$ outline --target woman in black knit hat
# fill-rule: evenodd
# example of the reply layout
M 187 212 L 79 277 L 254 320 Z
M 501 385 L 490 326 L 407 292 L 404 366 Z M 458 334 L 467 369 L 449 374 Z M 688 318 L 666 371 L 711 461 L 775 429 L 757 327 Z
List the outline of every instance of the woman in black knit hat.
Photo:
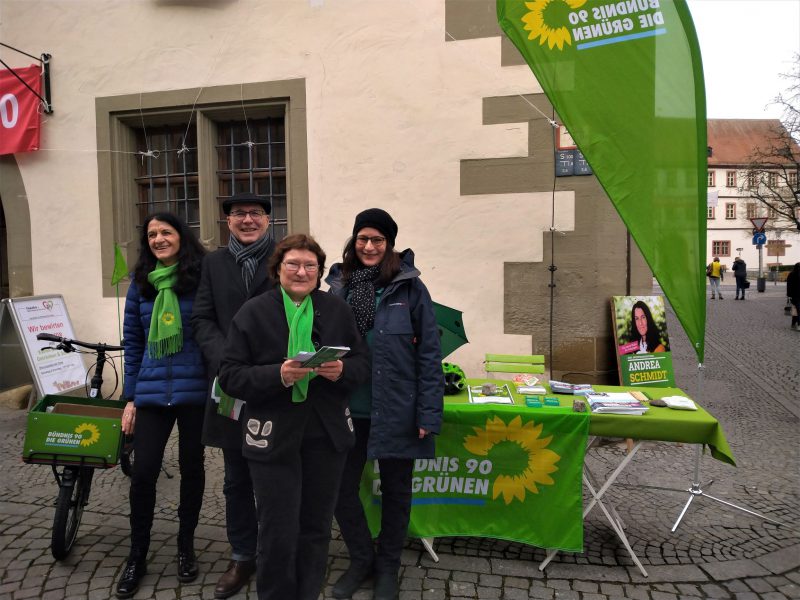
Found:
M 333 266 L 327 279 L 333 293 L 347 300 L 353 310 L 360 333 L 369 344 L 372 360 L 372 379 L 352 394 L 350 401 L 356 436 L 356 446 L 350 450 L 342 479 L 335 515 L 351 558 L 351 565 L 333 587 L 334 598 L 348 598 L 374 573 L 374 599 L 393 600 L 397 597 L 401 553 L 405 539 L 411 511 L 411 479 L 415 458 L 434 458 L 434 435 L 439 432 L 442 420 L 444 386 L 439 336 L 430 295 L 413 263 L 414 253 L 409 249 L 399 253 L 394 250 L 398 228 L 391 216 L 383 209 L 373 208 L 359 213 L 343 254 L 343 262 Z M 379 462 L 382 498 L 381 529 L 375 548 L 359 497 L 359 485 L 366 460 L 374 459 Z

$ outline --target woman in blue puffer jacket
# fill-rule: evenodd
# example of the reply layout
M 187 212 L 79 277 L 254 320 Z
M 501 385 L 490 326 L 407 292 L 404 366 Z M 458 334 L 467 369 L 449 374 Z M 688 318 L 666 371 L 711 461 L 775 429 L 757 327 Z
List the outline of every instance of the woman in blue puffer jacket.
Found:
M 179 526 L 177 545 L 177 577 L 182 582 L 194 581 L 198 574 L 193 545 L 194 531 L 198 522 L 204 487 L 204 449 L 201 441 L 207 381 L 202 355 L 192 336 L 190 321 L 204 250 L 191 230 L 172 213 L 157 213 L 146 218 L 143 225 L 139 255 L 126 300 L 124 326 L 125 372 L 123 398 L 127 400 L 122 419 L 122 431 L 127 434 L 135 433 L 134 442 L 135 465 L 131 479 L 130 499 L 131 546 L 126 566 L 117 585 L 117 598 L 128 598 L 135 595 L 145 571 L 156 498 L 156 486 L 167 441 L 176 421 L 179 431 L 180 503 L 178 508 Z

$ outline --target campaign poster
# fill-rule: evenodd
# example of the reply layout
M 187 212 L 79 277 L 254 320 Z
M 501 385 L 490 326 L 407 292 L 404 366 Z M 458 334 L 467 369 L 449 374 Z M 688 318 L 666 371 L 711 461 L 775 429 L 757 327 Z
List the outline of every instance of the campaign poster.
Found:
M 612 311 L 617 359 L 621 385 L 636 386 L 675 387 L 674 374 L 666 322 L 666 312 L 663 296 L 613 296 L 612 301 Z

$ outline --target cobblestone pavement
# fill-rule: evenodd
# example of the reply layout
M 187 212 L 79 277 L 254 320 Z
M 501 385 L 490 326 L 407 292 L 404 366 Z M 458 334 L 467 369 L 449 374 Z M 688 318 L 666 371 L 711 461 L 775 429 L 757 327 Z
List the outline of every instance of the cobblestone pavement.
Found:
M 692 478 L 693 446 L 646 442 L 608 497 L 621 508 L 630 542 L 651 576 L 643 578 L 599 511 L 592 511 L 585 525 L 585 553 L 559 554 L 543 573 L 536 568 L 545 551 L 512 542 L 473 538 L 446 538 L 435 541 L 440 561 L 435 564 L 417 541 L 408 541 L 403 560 L 400 600 L 510 599 L 535 598 L 598 600 L 608 599 L 667 600 L 686 598 L 784 599 L 800 597 L 800 471 L 798 435 L 800 418 L 800 332 L 791 331 L 783 309 L 785 287 L 767 284 L 766 293 L 749 293 L 746 302 L 734 301 L 732 286 L 724 287 L 725 300 L 708 301 L 706 361 L 701 390 L 693 351 L 672 313 L 669 322 L 676 376 L 682 387 L 720 420 L 739 465 L 736 469 L 705 456 L 702 462 L 702 481 L 716 480 L 708 493 L 763 513 L 790 526 L 775 525 L 704 498 L 696 499 L 676 533 L 669 532 L 688 494 L 642 487 L 655 485 L 685 490 Z M 0 486 L 0 598 L 111 598 L 128 549 L 127 480 L 118 468 L 96 472 L 91 495 L 75 547 L 67 561 L 54 561 L 49 548 L 56 485 L 49 467 L 23 464 L 20 459 L 25 423 L 25 412 L 0 409 L 0 466 L 4 473 Z M 148 574 L 136 598 L 212 598 L 214 584 L 228 562 L 222 494 L 222 460 L 218 450 L 207 450 L 208 480 L 197 543 L 202 576 L 193 584 L 179 585 L 175 575 L 177 477 L 170 479 L 162 474 Z M 615 467 L 625 452 L 625 444 L 613 442 L 591 451 L 587 464 L 601 476 Z M 346 553 L 334 527 L 326 599 L 332 583 L 347 565 Z M 177 447 L 171 442 L 164 460 L 170 476 L 177 473 Z M 256 597 L 254 582 L 235 598 Z M 368 588 L 353 596 L 357 600 L 372 598 Z

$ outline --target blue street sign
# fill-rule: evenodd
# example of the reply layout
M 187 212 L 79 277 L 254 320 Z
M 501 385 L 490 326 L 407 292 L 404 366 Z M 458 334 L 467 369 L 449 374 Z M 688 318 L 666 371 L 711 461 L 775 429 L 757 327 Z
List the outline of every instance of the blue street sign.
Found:
M 760 232 L 753 235 L 752 242 L 753 245 L 759 245 L 766 244 L 767 242 L 767 238 L 765 233 L 761 232 Z

